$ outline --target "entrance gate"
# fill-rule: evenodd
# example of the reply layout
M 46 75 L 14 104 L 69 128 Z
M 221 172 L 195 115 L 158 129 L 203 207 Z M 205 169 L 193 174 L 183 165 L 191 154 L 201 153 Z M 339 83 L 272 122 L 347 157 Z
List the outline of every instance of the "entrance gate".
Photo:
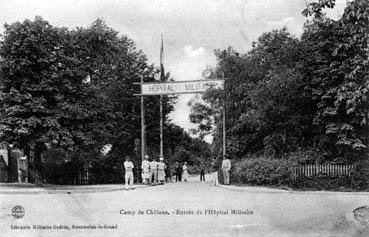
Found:
M 211 75 L 211 71 L 207 69 L 203 74 L 206 79 L 201 80 L 189 81 L 158 82 L 144 82 L 141 76 L 141 83 L 135 83 L 141 85 L 141 94 L 135 94 L 141 97 L 141 158 L 143 161 L 145 154 L 145 121 L 144 100 L 144 96 L 160 95 L 160 157 L 163 157 L 163 132 L 162 97 L 163 95 L 184 94 L 205 93 L 209 88 L 216 89 L 224 89 L 224 78 L 220 79 L 208 79 Z M 226 154 L 226 140 L 225 117 L 225 105 L 223 111 L 223 156 L 227 155 Z

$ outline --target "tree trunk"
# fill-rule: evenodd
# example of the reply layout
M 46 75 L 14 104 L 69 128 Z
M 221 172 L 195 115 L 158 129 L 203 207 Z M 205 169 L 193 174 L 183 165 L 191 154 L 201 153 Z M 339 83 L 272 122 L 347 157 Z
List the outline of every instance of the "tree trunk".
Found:
M 27 178 L 25 178 L 29 181 L 27 182 L 31 182 L 30 169 L 30 148 L 28 145 L 24 150 L 24 154 L 26 155 L 27 159 L 27 167 L 26 165 Z
M 8 147 L 8 180 L 10 183 L 13 182 L 18 182 L 18 172 L 17 157 L 13 155 L 12 148 Z
M 34 149 L 34 167 L 35 177 L 34 181 L 36 186 L 42 186 L 43 182 L 43 173 L 42 156 L 43 144 L 41 143 L 36 143 Z

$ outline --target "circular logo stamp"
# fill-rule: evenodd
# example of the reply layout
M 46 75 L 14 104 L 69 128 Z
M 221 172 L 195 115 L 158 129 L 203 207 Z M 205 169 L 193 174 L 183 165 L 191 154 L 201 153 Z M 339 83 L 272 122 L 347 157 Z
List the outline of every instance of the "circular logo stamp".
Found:
M 155 74 L 154 75 L 154 79 L 156 80 L 160 80 L 161 79 L 161 75 L 157 73 Z
M 14 206 L 11 211 L 11 215 L 15 218 L 18 219 L 23 218 L 25 214 L 25 210 L 22 206 L 18 205 L 16 206 Z
M 207 69 L 203 71 L 203 76 L 207 79 L 209 79 L 211 77 L 212 73 L 210 69 Z

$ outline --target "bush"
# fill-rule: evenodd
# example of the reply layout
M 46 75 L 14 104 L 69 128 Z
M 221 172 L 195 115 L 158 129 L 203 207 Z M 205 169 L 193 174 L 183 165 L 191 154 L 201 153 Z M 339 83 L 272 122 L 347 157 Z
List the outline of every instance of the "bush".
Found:
M 52 149 L 44 153 L 44 178 L 47 183 L 60 184 L 77 184 L 81 182 L 80 175 L 83 171 L 84 163 L 81 159 L 81 156 L 77 153 L 70 153 L 67 157 L 67 152 L 62 149 Z
M 363 160 L 356 163 L 354 170 L 352 174 L 351 181 L 351 187 L 357 190 L 363 190 L 368 189 L 369 185 L 369 161 L 367 160 Z
M 293 185 L 294 188 L 299 188 L 317 190 L 347 191 L 362 190 L 368 190 L 369 186 L 369 161 L 365 160 L 361 160 L 355 164 L 350 176 L 346 174 L 330 175 L 322 173 L 308 177 L 297 177 Z
M 292 180 L 292 168 L 295 164 L 295 162 L 287 160 L 279 159 L 264 157 L 259 157 L 257 158 L 253 158 L 242 160 L 233 164 L 233 169 L 231 173 L 232 179 L 239 183 L 254 185 L 289 185 Z
M 101 159 L 95 161 L 93 164 L 92 172 L 94 179 L 95 182 L 100 184 L 113 183 L 124 183 L 124 175 L 125 171 L 124 166 L 124 162 L 125 160 L 123 156 L 113 155 L 109 155 L 105 157 L 101 157 Z M 137 168 L 136 164 L 135 167 L 134 172 Z
M 307 190 L 321 190 L 342 191 L 349 191 L 352 189 L 351 186 L 351 181 L 349 177 L 348 176 L 343 174 L 334 176 L 319 174 L 320 175 L 315 175 L 308 177 L 297 177 L 292 187 L 294 188 Z
M 287 159 L 291 161 L 295 162 L 299 164 L 311 164 L 322 161 L 323 159 L 323 157 L 319 151 L 315 149 L 311 149 L 303 150 L 299 149 L 299 150 L 292 152 L 291 152 L 287 154 Z
M 287 186 L 298 189 L 344 191 L 365 190 L 369 190 L 369 160 L 361 160 L 355 164 L 350 176 L 345 174 L 329 175 L 321 173 L 308 177 L 304 176 L 293 178 L 293 171 L 295 166 L 299 163 L 302 164 L 311 163 L 320 158 L 320 157 L 310 151 L 301 151 L 289 155 L 289 159 L 278 159 L 266 157 L 248 157 L 239 161 L 233 161 L 231 173 L 231 180 L 236 183 L 252 185 L 277 186 Z

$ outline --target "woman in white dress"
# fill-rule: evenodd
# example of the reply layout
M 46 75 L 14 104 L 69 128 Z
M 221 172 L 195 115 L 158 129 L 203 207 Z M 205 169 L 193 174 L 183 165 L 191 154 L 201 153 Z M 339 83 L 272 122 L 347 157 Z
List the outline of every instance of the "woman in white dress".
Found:
M 187 182 L 188 180 L 188 174 L 189 176 L 188 171 L 187 162 L 185 162 L 183 166 L 183 178 L 184 182 Z
M 160 184 L 164 184 L 165 182 L 165 172 L 166 166 L 164 162 L 162 161 L 165 159 L 161 158 L 160 157 L 160 162 L 158 164 L 158 181 Z
M 150 174 L 150 162 L 148 160 L 148 155 L 145 155 L 144 157 L 144 161 L 143 161 L 141 166 L 142 172 L 142 176 L 143 184 L 149 184 L 150 180 L 149 182 Z

